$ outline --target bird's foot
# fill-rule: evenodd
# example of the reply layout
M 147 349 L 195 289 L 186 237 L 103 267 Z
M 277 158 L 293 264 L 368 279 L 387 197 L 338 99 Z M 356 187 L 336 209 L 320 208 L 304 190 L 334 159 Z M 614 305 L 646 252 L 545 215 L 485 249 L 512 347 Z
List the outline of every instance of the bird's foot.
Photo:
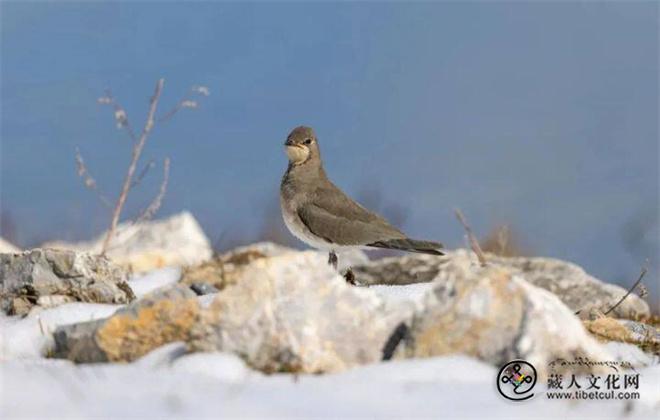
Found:
M 336 270 L 338 265 L 338 258 L 335 252 L 333 251 L 332 250 L 329 254 L 328 263 L 330 265 Z
M 357 282 L 354 274 L 350 267 L 348 268 L 344 275 L 344 277 L 347 283 L 351 285 L 356 286 L 357 284 Z

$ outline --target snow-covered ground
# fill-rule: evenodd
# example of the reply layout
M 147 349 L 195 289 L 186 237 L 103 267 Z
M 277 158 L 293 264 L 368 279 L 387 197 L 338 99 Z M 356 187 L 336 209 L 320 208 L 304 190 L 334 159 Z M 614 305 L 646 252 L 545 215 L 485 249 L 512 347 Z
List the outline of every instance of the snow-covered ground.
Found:
M 642 399 L 631 404 L 623 401 L 556 401 L 547 399 L 543 384 L 538 384 L 533 400 L 518 403 L 505 400 L 496 389 L 496 368 L 464 356 L 396 361 L 360 367 L 340 374 L 324 375 L 264 375 L 249 368 L 236 355 L 221 353 L 199 353 L 185 355 L 184 343 L 173 343 L 157 349 L 134 363 L 78 365 L 66 361 L 41 358 L 53 344 L 49 334 L 59 325 L 104 317 L 116 310 L 118 306 L 75 303 L 31 313 L 27 318 L 19 319 L 0 315 L 0 418 L 124 418 L 176 417 L 180 418 L 259 417 L 302 418 L 319 417 L 342 418 L 348 417 L 498 418 L 660 418 L 660 365 L 641 370 L 639 390 Z M 179 270 L 165 269 L 131 281 L 131 285 L 139 296 L 178 280 Z M 419 285 L 406 290 L 388 286 L 377 288 L 378 293 L 396 299 L 418 300 L 427 286 Z M 636 348 L 626 345 L 612 346 L 613 353 L 633 354 Z M 644 354 L 638 351 L 635 357 L 644 358 Z
M 179 357 L 172 362 L 169 357 L 182 351 L 182 344 L 170 344 L 134 363 L 125 365 L 92 365 L 76 366 L 66 361 L 48 360 L 14 360 L 1 364 L 0 413 L 3 419 L 22 417 L 42 418 L 49 417 L 69 418 L 76 417 L 114 418 L 135 417 L 214 417 L 319 417 L 342 418 L 348 417 L 517 418 L 623 418 L 629 413 L 634 418 L 657 418 L 658 409 L 644 400 L 629 407 L 626 403 L 599 401 L 572 403 L 547 400 L 541 391 L 531 401 L 516 403 L 504 400 L 495 389 L 496 369 L 472 359 L 460 356 L 400 361 L 357 368 L 341 374 L 315 376 L 263 375 L 248 369 L 237 356 L 219 353 L 195 354 Z M 640 386 L 641 391 L 658 392 L 658 367 L 643 374 Z

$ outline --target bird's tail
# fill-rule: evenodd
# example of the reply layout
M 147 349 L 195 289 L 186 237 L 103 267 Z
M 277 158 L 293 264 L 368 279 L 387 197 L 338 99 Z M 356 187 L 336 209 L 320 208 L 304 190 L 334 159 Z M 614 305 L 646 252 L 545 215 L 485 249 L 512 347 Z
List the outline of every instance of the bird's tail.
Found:
M 429 241 L 415 240 L 406 238 L 404 239 L 395 239 L 379 241 L 367 245 L 369 246 L 379 248 L 393 249 L 435 255 L 445 255 L 440 249 L 444 246 L 441 243 Z

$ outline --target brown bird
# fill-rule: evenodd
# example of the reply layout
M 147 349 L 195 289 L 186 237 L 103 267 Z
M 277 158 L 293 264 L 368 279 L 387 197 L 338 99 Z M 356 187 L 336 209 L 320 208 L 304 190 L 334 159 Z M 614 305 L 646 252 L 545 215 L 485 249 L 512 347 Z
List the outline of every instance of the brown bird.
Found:
M 383 248 L 438 255 L 444 255 L 440 250 L 443 245 L 437 242 L 410 239 L 403 232 L 389 224 L 386 220 L 355 202 L 329 180 L 324 170 L 321 158 L 318 140 L 312 128 L 301 126 L 294 129 L 286 139 L 285 146 L 289 164 L 281 182 L 280 199 L 283 218 L 290 232 L 300 240 L 317 249 L 329 251 L 329 263 L 336 268 L 338 260 L 335 251 L 343 249 L 358 248 Z M 348 281 L 353 283 L 354 278 L 349 268 L 346 276 Z

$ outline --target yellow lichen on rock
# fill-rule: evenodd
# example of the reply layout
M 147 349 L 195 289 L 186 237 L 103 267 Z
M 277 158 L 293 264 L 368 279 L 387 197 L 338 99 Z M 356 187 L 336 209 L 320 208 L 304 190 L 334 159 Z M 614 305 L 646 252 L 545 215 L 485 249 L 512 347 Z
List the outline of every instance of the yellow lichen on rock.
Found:
M 142 356 L 157 347 L 169 342 L 188 339 L 190 329 L 199 317 L 199 305 L 195 299 L 177 299 L 175 300 L 159 300 L 148 306 L 137 308 L 135 312 L 116 315 L 112 317 L 101 327 L 96 331 L 96 343 L 106 354 L 109 361 L 132 361 Z
M 588 330 L 599 338 L 610 341 L 631 342 L 632 338 L 630 332 L 622 325 L 613 318 L 603 317 L 592 321 L 584 321 L 583 323 Z
M 630 343 L 638 346 L 641 350 L 655 354 L 660 354 L 660 334 L 657 327 L 650 325 L 627 320 L 621 320 L 605 316 L 589 321 L 583 321 L 585 328 L 600 341 L 606 342 L 610 341 Z

